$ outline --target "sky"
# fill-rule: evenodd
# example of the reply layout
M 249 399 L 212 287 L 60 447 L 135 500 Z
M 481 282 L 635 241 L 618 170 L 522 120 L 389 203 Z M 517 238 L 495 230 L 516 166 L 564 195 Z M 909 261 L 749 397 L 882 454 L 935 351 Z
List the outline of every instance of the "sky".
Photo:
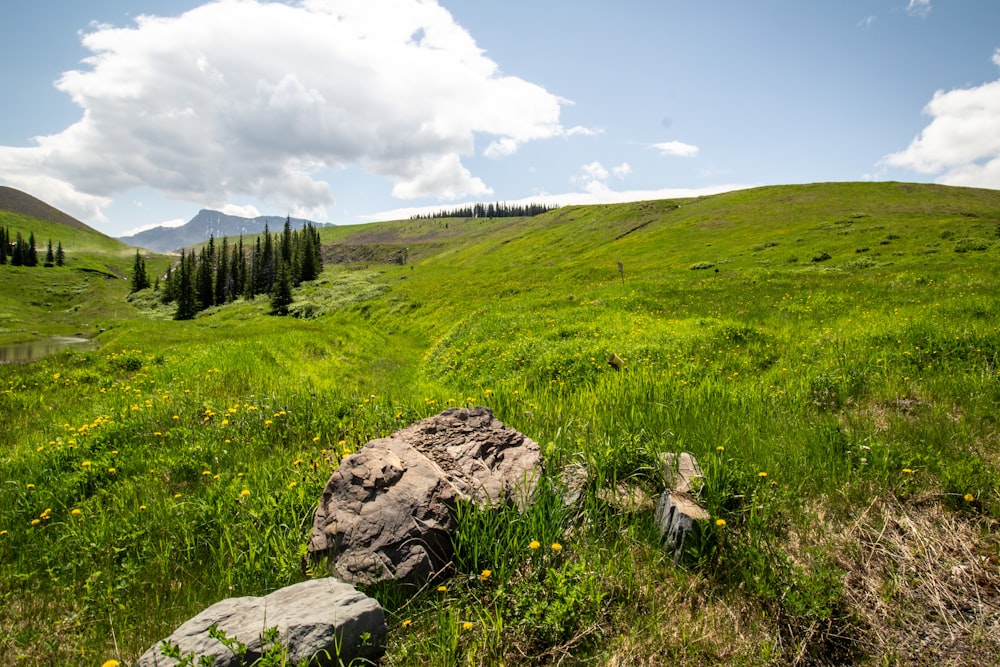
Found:
M 1000 3 L 995 0 L 644 0 L 530 0 L 86 0 L 6 0 L 0 6 L 0 183 L 26 191 L 114 237 L 158 225 L 182 225 L 204 207 L 244 216 L 287 215 L 343 225 L 390 219 L 476 202 L 596 203 L 694 196 L 753 186 L 833 181 L 915 181 L 1000 189 Z

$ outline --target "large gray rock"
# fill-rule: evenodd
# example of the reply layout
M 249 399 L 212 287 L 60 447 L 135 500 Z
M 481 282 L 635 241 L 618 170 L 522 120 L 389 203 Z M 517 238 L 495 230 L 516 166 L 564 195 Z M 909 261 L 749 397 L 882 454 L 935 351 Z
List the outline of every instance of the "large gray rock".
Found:
M 229 598 L 213 605 L 178 627 L 168 638 L 147 650 L 136 663 L 136 667 L 171 667 L 179 663 L 176 659 L 164 657 L 161 647 L 164 643 L 179 646 L 182 656 L 194 655 L 197 659 L 203 656 L 215 658 L 214 667 L 234 667 L 252 664 L 267 649 L 262 644 L 262 633 L 267 629 L 277 627 L 279 643 L 287 649 L 288 664 L 294 665 L 312 659 L 311 665 L 332 665 L 349 664 L 355 657 L 376 661 L 382 654 L 386 628 L 383 611 L 378 602 L 360 593 L 352 586 L 331 577 L 303 582 L 281 589 L 263 597 Z M 214 625 L 230 637 L 246 645 L 246 656 L 237 656 L 219 640 L 209 637 L 209 628 Z
M 523 507 L 533 493 L 540 470 L 540 450 L 536 442 L 499 422 L 487 408 L 453 408 L 404 428 L 385 438 L 374 440 L 343 460 L 326 485 L 316 513 L 309 548 L 312 557 L 329 556 L 334 574 L 352 583 L 371 583 L 388 580 L 426 580 L 452 558 L 451 535 L 455 528 L 455 504 L 466 500 L 489 506 L 514 504 Z

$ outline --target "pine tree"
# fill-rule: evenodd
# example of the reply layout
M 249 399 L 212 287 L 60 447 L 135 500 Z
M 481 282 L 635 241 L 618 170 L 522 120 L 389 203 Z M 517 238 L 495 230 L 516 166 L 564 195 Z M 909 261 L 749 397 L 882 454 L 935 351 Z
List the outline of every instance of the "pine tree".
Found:
M 231 289 L 229 267 L 229 255 L 227 238 L 223 236 L 222 245 L 219 254 L 216 271 L 215 290 L 215 305 L 222 305 L 231 299 Z
M 150 282 L 146 268 L 144 259 L 137 248 L 133 267 L 130 293 L 135 293 L 143 289 L 150 287 Z
M 64 266 L 65 260 L 65 254 L 60 240 L 57 244 L 56 255 L 55 257 L 56 261 L 56 266 L 60 267 Z
M 50 268 L 54 266 L 55 260 L 53 246 L 50 238 L 47 245 L 47 250 L 44 265 L 46 268 Z
M 16 232 L 15 241 L 12 247 L 11 258 L 11 266 L 20 266 L 24 265 L 24 252 L 25 244 L 22 236 L 20 232 Z
M 292 293 L 292 282 L 291 269 L 288 263 L 282 261 L 279 266 L 277 275 L 271 295 L 271 313 L 278 315 L 286 315 L 293 300 Z
M 195 274 L 195 288 L 198 311 L 205 310 L 214 304 L 214 237 L 210 236 L 209 243 L 201 249 L 200 257 L 196 264 Z M 194 251 L 190 255 L 190 261 L 194 262 Z
M 193 250 L 186 258 L 184 250 L 182 250 L 177 279 L 177 309 L 173 319 L 180 320 L 192 319 L 197 313 L 197 301 L 194 282 L 194 254 Z
M 34 237 L 33 231 L 29 233 L 29 242 L 23 260 L 25 266 L 34 267 L 38 265 L 38 260 L 35 237 Z
M 5 227 L 0 227 L 0 265 L 7 264 L 9 251 L 9 232 Z

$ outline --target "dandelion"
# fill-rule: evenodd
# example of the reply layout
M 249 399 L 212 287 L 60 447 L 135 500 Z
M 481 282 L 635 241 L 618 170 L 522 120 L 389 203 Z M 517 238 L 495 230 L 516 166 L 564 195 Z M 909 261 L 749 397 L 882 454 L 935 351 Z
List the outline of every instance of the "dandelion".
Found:
M 240 492 L 240 496 L 244 498 L 249 497 L 251 494 L 249 489 L 244 489 Z
M 403 627 L 407 627 L 412 624 L 412 619 L 409 619 L 409 618 L 402 621 L 402 625 Z
M 37 519 L 32 519 L 30 523 L 31 526 L 36 526 L 40 524 L 41 523 L 40 519 L 35 518 Z
M 71 516 L 77 516 L 81 515 L 81 510 L 75 508 L 70 511 Z
M 295 481 L 293 481 L 288 484 L 288 488 L 291 489 L 295 488 L 297 486 L 297 482 Z
M 175 493 L 173 497 L 176 500 L 181 498 L 183 494 L 179 493 Z
M 85 467 L 90 467 L 91 463 L 91 462 L 86 460 L 82 462 L 81 466 L 87 468 Z
M 293 466 L 298 466 L 302 464 L 303 462 L 303 460 L 301 459 L 297 459 L 293 462 Z
M 967 502 L 973 502 L 974 500 L 974 496 L 970 493 L 966 493 L 963 498 Z
M 905 474 L 913 474 L 914 471 L 912 469 L 908 468 L 903 468 L 902 471 Z
M 5 536 L 9 533 L 8 532 L 7 530 L 0 530 L 0 536 Z
M 114 473 L 116 472 L 116 468 L 112 467 L 108 467 L 108 472 L 113 474 Z
M 462 626 L 463 630 L 467 631 L 472 629 L 474 625 L 472 622 L 466 621 L 467 622 L 463 622 Z
M 31 490 L 35 488 L 35 485 L 31 483 L 26 484 L 26 490 Z
M 110 659 L 102 663 L 101 667 L 119 667 L 120 665 L 119 661 L 118 661 L 114 659 Z
M 173 415 L 172 418 L 174 420 L 179 420 L 179 415 Z
M 725 448 L 725 447 L 720 445 L 716 447 L 716 450 L 721 453 L 722 452 L 724 452 Z
M 533 550 L 537 550 L 541 546 L 539 542 L 537 540 L 533 540 L 528 545 L 529 549 Z
M 264 424 L 265 426 L 269 426 L 273 424 L 273 421 L 269 419 L 268 419 L 264 421 Z
M 209 476 L 212 474 L 210 470 L 203 470 L 201 474 L 204 476 Z
M 562 550 L 563 548 L 561 544 L 557 543 L 553 543 L 550 548 L 554 552 L 558 552 Z
M 443 585 L 442 585 L 437 588 L 437 589 L 438 592 L 442 593 L 447 592 L 447 587 Z
M 486 581 L 491 577 L 492 573 L 492 571 L 488 569 L 484 569 L 481 573 L 479 577 L 481 581 Z
M 721 528 L 726 526 L 726 522 L 724 519 L 720 518 L 715 521 L 716 526 Z
M 767 476 L 767 472 L 763 471 L 762 471 L 758 473 L 758 477 L 762 478 L 766 478 Z
M 147 506 L 143 505 L 140 505 L 139 508 L 140 511 L 144 511 L 147 510 Z

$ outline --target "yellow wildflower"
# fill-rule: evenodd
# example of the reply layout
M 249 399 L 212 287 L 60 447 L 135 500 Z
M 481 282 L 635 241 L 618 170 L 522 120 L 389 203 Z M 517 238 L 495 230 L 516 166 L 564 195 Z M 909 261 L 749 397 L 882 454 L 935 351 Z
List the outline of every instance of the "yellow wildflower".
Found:
M 405 627 L 411 625 L 412 621 L 412 619 L 409 619 L 409 618 L 402 621 L 402 626 Z
M 78 516 L 81 514 L 81 510 L 75 508 L 70 511 L 70 514 L 74 516 Z
M 763 478 L 767 477 L 767 472 L 762 471 L 758 473 L 758 477 Z
M 110 659 L 102 663 L 101 667 L 119 667 L 120 665 L 119 661 L 118 661 L 114 659 Z
M 35 488 L 35 485 L 31 483 L 27 483 L 29 484 L 26 484 L 26 489 L 31 490 Z
M 467 631 L 472 629 L 474 625 L 472 622 L 465 621 L 467 622 L 463 622 L 462 626 L 463 630 Z
M 537 550 L 541 546 L 539 542 L 536 540 L 532 540 L 529 544 L 529 549 L 533 550 Z
M 973 502 L 974 500 L 974 496 L 970 493 L 968 493 L 964 495 L 964 500 L 967 502 Z
M 718 527 L 724 527 L 726 526 L 726 522 L 725 520 L 720 518 L 715 521 L 715 525 Z
M 248 497 L 252 494 L 251 493 L 248 489 L 243 489 L 240 493 L 241 497 Z
M 180 493 L 175 493 L 173 497 L 176 501 L 176 499 L 180 499 L 182 496 L 182 494 Z
M 563 548 L 561 544 L 557 543 L 553 543 L 551 546 L 552 551 L 557 552 L 561 551 Z
M 37 519 L 32 519 L 32 520 L 29 525 L 36 526 L 41 523 L 40 519 L 35 518 Z
M 447 591 L 447 587 L 443 585 L 442 585 L 437 588 L 437 591 L 443 593 Z
M 904 468 L 903 470 L 902 468 L 902 472 L 906 474 L 912 474 L 914 471 L 912 469 L 908 468 Z
M 90 461 L 83 461 L 81 465 L 83 466 L 81 467 L 88 467 L 92 464 L 91 463 Z
M 484 569 L 481 573 L 480 576 L 480 580 L 482 581 L 486 581 L 491 577 L 492 573 L 492 571 L 488 569 Z

